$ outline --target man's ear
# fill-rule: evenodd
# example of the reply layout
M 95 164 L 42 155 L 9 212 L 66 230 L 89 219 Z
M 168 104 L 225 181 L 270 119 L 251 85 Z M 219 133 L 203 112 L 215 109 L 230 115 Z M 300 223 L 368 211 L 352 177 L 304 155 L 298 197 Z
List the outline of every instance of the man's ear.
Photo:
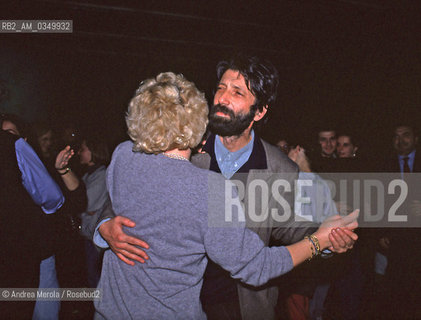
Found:
M 263 107 L 262 111 L 261 111 L 258 109 L 255 114 L 254 119 L 255 122 L 261 120 L 265 115 L 267 111 L 268 107 L 267 105 Z

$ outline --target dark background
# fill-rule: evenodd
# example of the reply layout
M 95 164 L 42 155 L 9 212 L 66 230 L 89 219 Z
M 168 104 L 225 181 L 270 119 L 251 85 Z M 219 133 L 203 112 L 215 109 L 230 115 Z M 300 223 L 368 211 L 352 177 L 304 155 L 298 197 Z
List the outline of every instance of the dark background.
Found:
M 73 34 L 0 34 L 0 111 L 18 113 L 30 121 L 51 120 L 57 126 L 68 121 L 75 121 L 78 125 L 103 132 L 110 141 L 117 142 L 125 138 L 124 114 L 129 101 L 141 80 L 165 71 L 182 73 L 199 87 L 211 100 L 216 81 L 215 68 L 217 62 L 239 51 L 251 53 L 270 60 L 278 69 L 281 77 L 277 105 L 271 106 L 270 121 L 264 126 L 262 135 L 271 141 L 282 135 L 312 139 L 316 126 L 333 123 L 340 128 L 345 126 L 355 130 L 366 150 L 376 150 L 390 144 L 390 127 L 398 118 L 406 117 L 420 123 L 421 88 L 420 7 L 419 1 L 356 0 L 266 1 L 181 1 L 97 1 L 75 0 L 71 1 L 14 1 L 0 6 L 0 19 L 73 19 Z

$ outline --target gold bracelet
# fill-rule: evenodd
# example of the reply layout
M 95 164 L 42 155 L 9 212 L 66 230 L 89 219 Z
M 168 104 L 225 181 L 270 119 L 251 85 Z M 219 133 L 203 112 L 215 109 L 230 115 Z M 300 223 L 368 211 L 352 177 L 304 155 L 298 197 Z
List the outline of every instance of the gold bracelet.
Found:
M 319 240 L 318 239 L 315 235 L 311 235 L 309 236 L 305 236 L 304 239 L 308 239 L 311 245 L 312 256 L 308 259 L 309 261 L 321 253 Z
M 321 253 L 321 249 L 319 241 L 317 237 L 313 234 L 309 236 L 309 237 L 312 241 L 315 247 L 316 252 L 315 255 L 319 255 Z
M 311 257 L 307 259 L 308 261 L 312 260 L 315 255 L 316 255 L 315 252 L 315 245 L 309 236 L 305 236 L 304 239 L 308 239 L 308 240 L 310 243 L 310 248 L 312 253 Z

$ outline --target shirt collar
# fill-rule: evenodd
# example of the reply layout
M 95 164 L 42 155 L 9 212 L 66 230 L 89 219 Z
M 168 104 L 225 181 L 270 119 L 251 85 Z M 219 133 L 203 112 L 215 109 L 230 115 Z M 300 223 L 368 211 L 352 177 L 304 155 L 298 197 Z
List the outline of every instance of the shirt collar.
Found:
M 262 143 L 258 136 L 255 136 L 254 141 L 252 145 L 252 151 L 248 159 L 241 167 L 237 172 L 240 173 L 248 173 L 252 169 L 267 169 L 267 164 L 266 153 Z M 208 138 L 203 150 L 210 155 L 211 160 L 209 169 L 215 172 L 221 172 L 215 156 L 215 143 L 216 135 L 211 134 Z
M 252 129 L 251 134 L 251 140 L 242 148 L 234 152 L 230 152 L 223 144 L 219 136 L 217 134 L 215 137 L 215 141 L 214 146 L 216 159 L 222 174 L 227 178 L 231 178 L 233 174 L 239 170 L 248 160 L 253 150 L 254 140 L 254 132 Z
M 415 156 L 416 151 L 415 148 L 412 152 L 405 156 L 403 155 L 398 155 L 400 161 L 401 161 L 406 157 L 410 158 L 409 159 L 409 160 L 413 160 Z

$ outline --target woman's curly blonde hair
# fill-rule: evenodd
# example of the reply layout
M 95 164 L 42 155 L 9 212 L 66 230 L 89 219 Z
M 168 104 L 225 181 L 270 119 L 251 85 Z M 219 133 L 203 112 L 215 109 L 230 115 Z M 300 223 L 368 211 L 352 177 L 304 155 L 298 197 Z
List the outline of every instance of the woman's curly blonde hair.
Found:
M 156 154 L 177 148 L 181 150 L 193 148 L 199 144 L 207 126 L 208 105 L 203 92 L 199 91 L 193 83 L 186 80 L 182 74 L 177 75 L 171 72 L 167 72 L 160 74 L 154 78 L 148 79 L 142 82 L 135 95 L 130 102 L 126 118 L 126 122 L 129 136 L 134 142 L 133 150 Z

